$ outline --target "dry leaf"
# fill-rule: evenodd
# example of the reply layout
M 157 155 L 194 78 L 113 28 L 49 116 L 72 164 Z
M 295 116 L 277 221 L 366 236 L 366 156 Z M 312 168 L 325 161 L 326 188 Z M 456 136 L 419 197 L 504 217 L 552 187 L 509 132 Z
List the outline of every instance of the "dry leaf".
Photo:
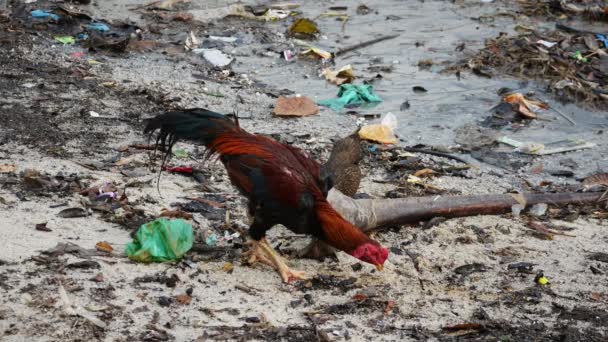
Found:
M 108 242 L 104 241 L 99 241 L 95 246 L 97 250 L 105 252 L 110 253 L 113 251 L 113 248 Z
M 319 110 L 318 106 L 310 99 L 307 97 L 294 97 L 288 98 L 281 96 L 277 99 L 274 110 L 274 114 L 281 116 L 305 116 L 318 114 Z
M 517 111 L 524 116 L 531 119 L 537 118 L 537 114 L 533 111 L 538 108 L 544 109 L 548 109 L 549 107 L 547 104 L 539 101 L 530 100 L 526 99 L 524 95 L 520 93 L 516 93 L 505 96 L 503 99 L 504 102 L 518 105 Z
M 333 84 L 340 85 L 344 83 L 351 83 L 355 78 L 354 72 L 351 65 L 347 65 L 336 71 L 332 71 L 330 68 L 326 68 L 322 71 L 321 76 L 324 76 L 326 80 Z
M 172 210 L 162 209 L 160 215 L 159 214 L 160 217 L 177 218 L 187 219 L 189 220 L 193 218 L 193 214 L 179 210 Z
M 177 295 L 175 298 L 177 302 L 183 305 L 187 305 L 192 301 L 192 297 L 186 294 L 180 294 L 182 295 Z
M 227 262 L 223 265 L 222 270 L 228 273 L 232 273 L 234 269 L 233 263 Z
M 0 173 L 11 173 L 16 171 L 16 166 L 13 164 L 0 164 Z
M 303 38 L 311 38 L 315 35 L 319 33 L 318 27 L 312 20 L 305 18 L 299 18 L 289 27 L 288 31 L 291 36 L 295 36 Z
M 331 53 L 318 48 L 312 47 L 310 47 L 310 48 L 302 52 L 301 51 L 301 55 L 305 55 L 310 56 L 319 57 L 323 59 L 329 59 L 333 58 Z
M 435 171 L 431 169 L 427 168 L 414 172 L 414 176 L 419 177 L 428 177 L 436 173 L 435 172 Z

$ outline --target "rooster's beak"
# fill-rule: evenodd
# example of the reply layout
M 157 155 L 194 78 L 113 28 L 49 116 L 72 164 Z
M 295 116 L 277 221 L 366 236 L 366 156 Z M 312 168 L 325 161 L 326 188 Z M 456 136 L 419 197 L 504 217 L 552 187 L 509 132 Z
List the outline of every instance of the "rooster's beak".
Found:
M 382 271 L 384 266 L 382 265 L 384 264 L 378 264 L 377 263 L 376 268 L 378 271 Z

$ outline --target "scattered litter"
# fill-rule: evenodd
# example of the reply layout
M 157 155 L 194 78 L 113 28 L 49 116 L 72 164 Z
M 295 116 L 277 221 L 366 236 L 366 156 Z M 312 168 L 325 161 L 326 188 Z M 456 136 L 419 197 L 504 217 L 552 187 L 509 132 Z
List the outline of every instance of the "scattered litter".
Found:
M 65 255 L 66 253 L 75 255 L 80 258 L 88 258 L 100 254 L 96 250 L 92 249 L 85 249 L 75 244 L 71 243 L 62 243 L 60 242 L 54 247 L 47 250 L 40 252 L 43 254 L 50 257 L 56 257 Z
M 534 280 L 535 282 L 536 283 L 542 286 L 549 284 L 549 282 L 548 278 L 545 277 L 542 271 L 536 275 L 536 276 Z
M 514 93 L 504 97 L 503 101 L 507 103 L 518 105 L 517 111 L 522 115 L 527 118 L 533 119 L 538 117 L 534 110 L 543 109 L 547 109 L 550 107 L 545 103 L 526 99 L 524 95 L 520 93 Z
M 290 50 L 284 50 L 282 54 L 284 59 L 289 62 L 289 61 L 293 60 L 294 56 L 294 53 Z
M 342 84 L 337 95 L 338 99 L 330 99 L 317 102 L 320 105 L 328 107 L 335 111 L 339 111 L 348 106 L 350 108 L 366 104 L 370 104 L 374 105 L 383 101 L 373 91 L 373 87 L 370 85 L 364 85 Z
M 312 20 L 305 18 L 299 18 L 289 27 L 288 31 L 291 37 L 295 37 L 301 39 L 313 39 L 320 32 L 316 24 Z
M 587 63 L 588 61 L 587 57 L 583 56 L 581 52 L 577 50 L 577 51 L 573 53 L 570 57 L 575 60 L 579 62 Z
M 107 25 L 103 23 L 89 23 L 91 24 L 87 24 L 86 27 L 91 30 L 102 32 L 106 32 L 110 31 L 110 27 Z
M 394 130 L 396 129 L 397 125 L 397 120 L 394 114 L 388 112 L 382 119 L 380 123 L 376 124 L 372 124 L 363 126 L 359 131 L 359 137 L 362 139 L 373 141 L 386 144 L 397 144 L 397 139 L 394 134 Z
M 531 142 L 521 142 L 505 136 L 503 136 L 496 139 L 496 141 L 515 147 L 514 152 L 536 155 L 546 155 L 590 148 L 594 148 L 595 144 L 576 140 L 565 140 L 556 142 L 549 144 L 543 144 Z M 548 145 L 563 145 L 565 146 L 551 148 L 547 148 Z
M 173 156 L 180 159 L 184 159 L 189 158 L 189 154 L 186 150 L 178 148 L 174 148 L 172 151 Z
M 608 34 L 596 34 L 596 38 L 601 41 L 603 42 L 605 48 L 608 48 Z
M 318 106 L 309 98 L 304 96 L 294 97 L 286 98 L 288 97 L 279 96 L 275 105 L 274 114 L 280 116 L 306 116 L 318 114 L 319 110 Z
M 39 19 L 43 19 L 50 18 L 53 20 L 57 20 L 56 21 L 60 19 L 60 16 L 49 11 L 45 10 L 33 10 L 31 13 L 32 17 Z
M 328 60 L 332 58 L 332 54 L 319 48 L 313 47 L 309 47 L 309 48 L 301 52 L 301 55 L 312 56 L 319 58 L 319 57 L 324 60 Z
M 189 174 L 189 175 L 193 174 L 194 170 L 192 167 L 165 167 L 164 170 L 169 172 L 176 173 L 185 174 Z
M 542 40 L 538 40 L 536 43 L 544 46 L 548 48 L 551 48 L 559 43 L 556 42 L 552 42 L 544 40 L 540 39 Z
M 539 204 L 534 204 L 528 211 L 530 215 L 532 215 L 536 217 L 541 217 L 545 215 L 547 211 L 548 207 L 549 206 L 545 203 L 537 203 Z
M 199 48 L 191 50 L 195 53 L 203 55 L 203 58 L 216 67 L 224 67 L 230 64 L 233 60 L 232 58 L 225 54 L 221 51 L 217 49 L 211 49 Z
M 216 234 L 212 234 L 208 236 L 207 236 L 205 240 L 206 245 L 211 246 L 217 245 L 218 239 Z
M 512 215 L 515 217 L 519 217 L 522 211 L 525 207 L 520 204 L 514 204 L 511 208 Z
M 169 220 L 164 218 L 160 218 L 142 225 L 137 232 L 133 242 L 129 243 L 126 248 L 126 253 L 129 258 L 135 261 L 148 263 L 151 262 L 161 262 L 178 260 L 187 252 L 192 248 L 194 238 L 193 233 L 192 226 L 184 220 L 180 219 Z
M 287 10 L 273 9 L 271 8 L 266 11 L 263 15 L 266 19 L 270 21 L 284 19 L 290 16 L 291 12 L 291 11 Z
M 0 173 L 12 173 L 16 171 L 16 165 L 14 164 L 0 164 Z
M 185 48 L 187 51 L 192 50 L 197 48 L 201 45 L 201 41 L 197 38 L 193 31 L 190 31 L 190 32 L 185 42 Z
M 237 41 L 239 39 L 235 37 L 228 37 L 216 36 L 210 35 L 208 38 L 212 40 L 220 41 L 228 43 L 233 43 Z
M 67 45 L 74 44 L 76 41 L 74 37 L 72 36 L 55 36 L 54 39 L 59 42 L 65 45 Z
M 320 76 L 324 76 L 326 80 L 333 84 L 340 85 L 344 83 L 351 83 L 355 79 L 355 75 L 351 65 L 349 64 L 333 72 L 330 68 L 324 68 Z
M 58 293 L 59 291 L 59 297 L 58 306 L 60 306 L 67 315 L 74 316 L 79 316 L 87 320 L 96 326 L 103 329 L 107 327 L 106 323 L 100 320 L 100 319 L 84 310 L 83 308 L 71 302 L 63 285 L 59 283 Z

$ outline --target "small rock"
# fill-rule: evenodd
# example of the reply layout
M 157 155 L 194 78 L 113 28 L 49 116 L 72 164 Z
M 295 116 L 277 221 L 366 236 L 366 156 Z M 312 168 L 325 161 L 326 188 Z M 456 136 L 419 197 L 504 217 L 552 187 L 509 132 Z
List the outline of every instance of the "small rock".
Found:
M 39 231 L 49 232 L 53 231 L 51 229 L 47 227 L 47 222 L 43 222 L 45 223 L 40 223 L 35 225 L 35 229 Z
M 167 307 L 171 305 L 173 301 L 173 299 L 169 297 L 163 296 L 162 296 L 158 298 L 158 303 L 160 306 Z
M 96 282 L 102 282 L 104 281 L 104 277 L 102 272 L 98 273 L 92 278 L 89 280 Z
M 261 321 L 262 320 L 258 317 L 246 317 L 245 320 L 247 323 L 260 323 Z
M 540 203 L 533 205 L 529 210 L 529 214 L 536 217 L 540 217 L 545 215 L 547 211 L 548 207 L 549 206 L 545 203 Z

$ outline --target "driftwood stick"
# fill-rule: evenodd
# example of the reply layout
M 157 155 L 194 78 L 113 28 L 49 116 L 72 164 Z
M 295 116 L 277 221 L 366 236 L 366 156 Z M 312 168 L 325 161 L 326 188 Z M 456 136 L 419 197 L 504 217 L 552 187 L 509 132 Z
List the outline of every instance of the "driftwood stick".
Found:
M 340 49 L 334 53 L 334 57 L 339 56 L 349 52 L 369 46 L 383 41 L 395 38 L 399 36 L 400 35 L 396 34 L 394 35 L 388 35 L 384 36 L 360 43 L 347 47 Z
M 390 224 L 401 224 L 414 223 L 436 217 L 444 217 L 448 218 L 481 215 L 497 215 L 511 212 L 511 207 L 518 203 L 511 194 L 460 196 L 436 196 L 390 199 L 352 199 L 333 188 L 328 195 L 328 200 L 337 211 L 356 226 L 366 232 Z M 546 203 L 550 205 L 579 204 L 587 204 L 595 202 L 600 198 L 601 193 L 595 192 L 580 193 L 576 192 L 566 192 L 568 193 L 522 194 L 526 202 L 526 208 L 539 203 Z

